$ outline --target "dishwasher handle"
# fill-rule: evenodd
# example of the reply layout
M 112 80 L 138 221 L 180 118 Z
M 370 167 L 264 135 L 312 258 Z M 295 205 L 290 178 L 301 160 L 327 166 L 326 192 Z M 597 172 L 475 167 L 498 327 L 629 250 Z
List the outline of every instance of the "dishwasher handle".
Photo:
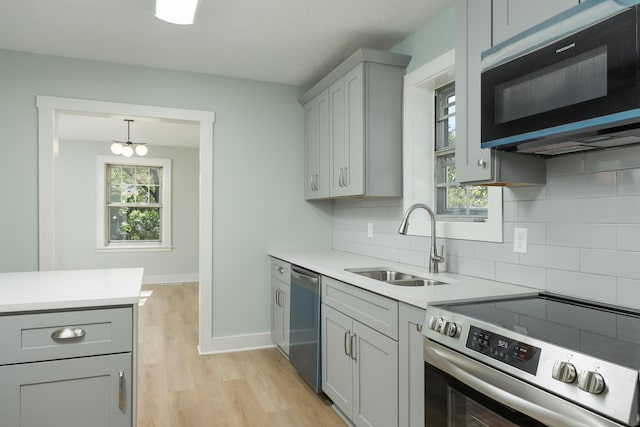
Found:
M 319 274 L 302 268 L 295 265 L 291 267 L 291 284 L 300 286 L 318 294 L 320 293 L 320 276 Z

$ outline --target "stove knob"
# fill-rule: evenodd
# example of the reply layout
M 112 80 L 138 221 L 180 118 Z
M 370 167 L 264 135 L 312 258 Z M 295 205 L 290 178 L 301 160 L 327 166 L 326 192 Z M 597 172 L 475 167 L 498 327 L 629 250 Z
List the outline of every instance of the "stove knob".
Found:
M 557 360 L 555 363 L 552 370 L 552 377 L 557 380 L 563 382 L 567 383 L 571 383 L 575 381 L 576 377 L 576 368 L 570 363 Z
M 597 372 L 584 370 L 580 373 L 578 377 L 578 388 L 584 391 L 594 394 L 599 394 L 603 392 L 605 387 L 605 382 L 603 376 Z
M 439 318 L 435 316 L 431 316 L 428 323 L 428 328 L 431 330 L 437 331 L 440 319 L 441 318 Z
M 442 334 L 450 337 L 454 337 L 458 334 L 459 330 L 459 328 L 455 322 L 451 321 L 445 321 L 443 327 L 441 331 Z

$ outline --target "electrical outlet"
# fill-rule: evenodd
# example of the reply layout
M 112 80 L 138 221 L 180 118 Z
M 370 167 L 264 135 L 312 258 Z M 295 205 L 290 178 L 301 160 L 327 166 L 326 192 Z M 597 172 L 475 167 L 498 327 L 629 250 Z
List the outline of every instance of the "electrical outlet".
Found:
M 373 238 L 373 225 L 372 223 L 368 223 L 368 227 L 367 234 L 368 238 Z
M 514 236 L 513 251 L 518 253 L 522 253 L 527 254 L 528 234 L 528 229 L 524 228 L 514 228 Z

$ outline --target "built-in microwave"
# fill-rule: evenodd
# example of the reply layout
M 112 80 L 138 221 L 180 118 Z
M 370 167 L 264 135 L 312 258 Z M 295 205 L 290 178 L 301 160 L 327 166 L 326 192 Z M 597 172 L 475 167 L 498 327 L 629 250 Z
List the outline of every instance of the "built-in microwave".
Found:
M 640 41 L 638 29 L 639 15 L 638 5 L 629 6 L 629 0 L 590 0 L 580 4 L 534 28 L 483 53 L 481 81 L 481 139 L 483 148 L 493 148 L 547 156 L 631 144 L 640 142 Z M 519 47 L 527 46 L 524 52 L 518 52 Z

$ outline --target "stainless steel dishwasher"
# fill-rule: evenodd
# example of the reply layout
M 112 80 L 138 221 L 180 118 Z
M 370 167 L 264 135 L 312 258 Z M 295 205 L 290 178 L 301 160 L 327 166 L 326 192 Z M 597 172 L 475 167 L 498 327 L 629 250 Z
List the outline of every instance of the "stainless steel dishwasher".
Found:
M 290 337 L 289 360 L 299 373 L 316 393 L 321 392 L 320 323 L 320 288 L 321 284 L 319 274 L 294 265 L 291 266 L 290 323 Z

